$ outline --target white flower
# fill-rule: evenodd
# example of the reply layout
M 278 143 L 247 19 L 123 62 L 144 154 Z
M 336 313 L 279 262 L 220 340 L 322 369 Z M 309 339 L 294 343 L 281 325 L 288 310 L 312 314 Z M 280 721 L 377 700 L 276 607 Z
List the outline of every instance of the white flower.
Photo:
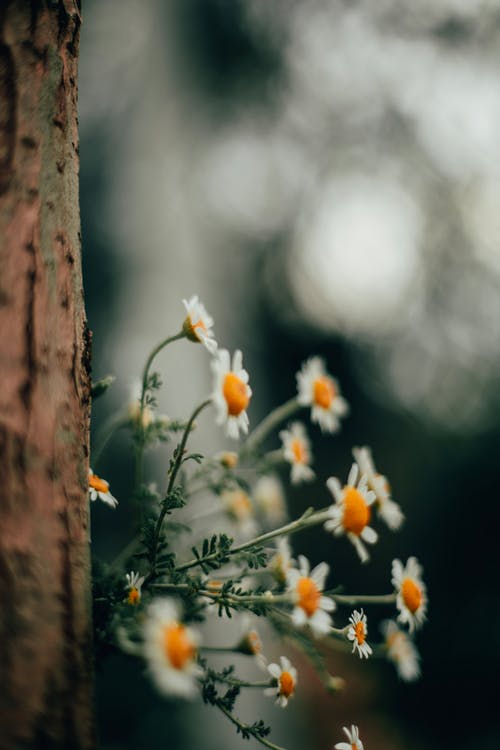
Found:
M 392 564 L 392 581 L 397 593 L 396 605 L 399 610 L 398 621 L 408 624 L 410 632 L 422 625 L 426 618 L 427 600 L 426 587 L 421 578 L 422 568 L 415 557 L 410 557 L 404 567 L 399 559 L 395 559 Z
M 347 727 L 343 727 L 343 730 L 347 737 L 349 741 L 348 743 L 344 742 L 338 743 L 334 745 L 335 750 L 363 750 L 363 744 L 359 737 L 359 731 L 357 726 L 351 725 L 350 731 Z
M 292 569 L 294 563 L 292 559 L 290 545 L 287 537 L 280 537 L 277 543 L 277 553 L 270 559 L 268 568 L 278 583 L 283 584 L 287 581 L 288 572 Z
M 295 606 L 292 615 L 292 620 L 297 627 L 308 625 L 315 634 L 320 635 L 328 633 L 332 624 L 332 620 L 328 612 L 334 610 L 336 605 L 330 598 L 321 595 L 329 570 L 328 563 L 322 562 L 310 572 L 310 564 L 304 556 L 300 555 L 298 559 L 299 569 L 289 569 L 287 575 L 288 590 L 294 593 Z
M 221 493 L 220 498 L 224 511 L 235 524 L 240 534 L 250 537 L 258 531 L 258 525 L 255 518 L 253 505 L 250 497 L 247 492 L 240 488 L 232 490 L 226 490 Z
M 266 660 L 263 654 L 263 650 L 262 641 L 258 632 L 251 624 L 250 616 L 244 615 L 241 620 L 240 626 L 241 630 L 241 637 L 234 648 L 235 651 L 244 655 L 255 656 L 260 667 L 266 667 Z
M 186 309 L 187 315 L 183 325 L 183 330 L 187 338 L 192 341 L 202 343 L 211 354 L 215 353 L 217 349 L 217 342 L 215 341 L 212 329 L 213 325 L 213 320 L 199 300 L 197 295 L 193 295 L 189 300 L 182 300 Z
M 310 448 L 310 442 L 304 427 L 301 422 L 295 422 L 290 425 L 289 430 L 282 430 L 279 434 L 283 444 L 283 452 L 285 460 L 291 464 L 291 482 L 294 484 L 314 479 L 315 475 L 310 466 L 312 459 Z
M 274 475 L 264 475 L 258 479 L 253 490 L 253 497 L 257 506 L 261 512 L 265 520 L 272 525 L 279 525 L 286 520 L 287 514 L 287 509 L 281 481 Z
M 197 647 L 200 639 L 198 633 L 180 622 L 180 612 L 177 604 L 173 599 L 157 599 L 148 607 L 144 624 L 144 653 L 153 680 L 159 690 L 166 695 L 175 695 L 188 698 L 195 696 L 197 689 L 196 679 L 204 672 L 196 662 Z
M 410 682 L 419 678 L 420 674 L 419 653 L 414 643 L 405 631 L 401 630 L 393 620 L 386 620 L 381 625 L 381 630 L 384 636 L 387 653 L 388 658 L 394 663 L 399 676 L 403 681 Z
M 127 602 L 132 605 L 135 605 L 139 603 L 141 599 L 141 589 L 145 580 L 145 576 L 141 576 L 136 572 L 132 571 L 126 574 L 127 583 L 125 588 L 128 592 Z
M 114 497 L 109 491 L 109 484 L 106 480 L 102 479 L 93 473 L 92 469 L 89 469 L 89 492 L 90 500 L 94 501 L 98 498 L 111 507 L 115 509 L 119 502 Z
M 388 481 L 386 477 L 376 471 L 371 452 L 367 446 L 359 448 L 353 448 L 353 455 L 359 467 L 361 475 L 366 475 L 368 488 L 375 492 L 377 513 L 384 521 L 391 530 L 397 530 L 401 525 L 404 520 L 404 516 L 399 505 L 391 499 L 391 489 Z
M 297 682 L 297 671 L 286 657 L 280 656 L 281 667 L 275 663 L 269 664 L 267 667 L 268 672 L 276 681 L 276 686 L 264 689 L 264 695 L 276 696 L 276 703 L 282 707 L 286 707 L 289 699 L 294 695 Z
M 353 654 L 357 649 L 360 658 L 368 658 L 372 653 L 372 649 L 366 640 L 367 634 L 367 618 L 363 611 L 354 610 L 349 619 L 351 624 L 348 630 L 347 635 L 348 640 L 353 641 Z
M 348 412 L 348 404 L 340 394 L 339 387 L 337 381 L 327 373 L 323 359 L 319 357 L 313 357 L 306 361 L 297 375 L 298 397 L 298 402 L 303 405 L 312 405 L 311 420 L 318 423 L 322 431 L 335 432 L 340 428 L 339 418 L 345 416 Z
M 249 421 L 246 410 L 250 401 L 252 391 L 248 384 L 248 373 L 242 367 L 242 353 L 238 350 L 234 353 L 232 367 L 228 350 L 219 350 L 211 363 L 215 378 L 215 384 L 212 398 L 217 411 L 216 424 L 226 424 L 226 432 L 228 436 L 237 439 L 240 431 L 247 433 Z
M 337 478 L 331 477 L 327 480 L 327 486 L 334 497 L 335 503 L 329 510 L 331 518 L 325 522 L 324 527 L 327 531 L 332 531 L 336 535 L 346 534 L 355 547 L 363 563 L 370 558 L 363 542 L 371 544 L 377 542 L 378 536 L 374 529 L 368 526 L 371 516 L 371 506 L 375 500 L 375 493 L 367 488 L 367 481 L 364 475 L 357 481 L 359 472 L 357 464 L 353 464 L 349 473 L 346 485 L 342 488 Z

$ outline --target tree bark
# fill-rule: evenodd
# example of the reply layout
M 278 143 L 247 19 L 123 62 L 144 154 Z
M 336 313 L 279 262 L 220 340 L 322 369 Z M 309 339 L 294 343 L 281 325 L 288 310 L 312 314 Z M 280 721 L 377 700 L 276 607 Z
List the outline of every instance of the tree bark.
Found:
M 0 0 L 0 524 L 0 748 L 94 748 L 88 529 L 88 430 L 90 399 L 90 338 L 85 319 L 81 273 L 78 179 L 77 76 L 80 10 L 77 0 Z

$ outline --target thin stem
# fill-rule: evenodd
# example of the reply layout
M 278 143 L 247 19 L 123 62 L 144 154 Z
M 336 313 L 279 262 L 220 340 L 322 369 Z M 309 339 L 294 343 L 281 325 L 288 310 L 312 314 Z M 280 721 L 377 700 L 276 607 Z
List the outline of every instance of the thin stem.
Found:
M 391 604 L 396 602 L 397 596 L 396 592 L 385 595 L 347 595 L 331 594 L 331 598 L 339 604 L 353 605 L 360 604 Z
M 214 681 L 233 686 L 243 687 L 262 688 L 274 687 L 277 684 L 275 679 L 260 681 L 247 681 L 229 677 L 225 677 L 221 675 L 213 676 Z M 215 648 L 205 648 L 203 650 L 215 651 Z
M 269 413 L 252 432 L 244 443 L 240 452 L 241 457 L 246 456 L 256 451 L 270 433 L 282 422 L 289 418 L 302 407 L 298 402 L 297 398 L 295 397 L 287 402 L 286 402 Z
M 195 409 L 186 425 L 181 441 L 176 450 L 176 457 L 170 473 L 169 481 L 166 493 L 166 498 L 170 495 L 173 489 L 178 473 L 183 462 L 185 449 L 188 437 L 190 433 L 196 418 L 201 412 L 205 408 L 212 403 L 212 399 L 207 399 Z M 154 571 L 156 561 L 158 545 L 162 526 L 167 510 L 167 506 L 165 503 L 161 510 L 155 527 L 154 538 L 154 553 L 151 568 Z
M 95 449 L 91 452 L 92 464 L 95 468 L 99 463 L 102 454 L 109 441 L 118 430 L 127 426 L 130 421 L 128 415 L 120 415 L 112 418 L 105 426 Z
M 161 341 L 151 352 L 147 360 L 143 371 L 140 404 L 141 415 L 144 408 L 144 402 L 149 376 L 149 372 L 152 362 L 159 352 L 169 344 L 186 336 L 182 329 L 180 332 Z
M 234 555 L 239 553 L 254 546 L 259 546 L 276 537 L 284 535 L 289 535 L 326 521 L 330 516 L 329 508 L 312 514 L 307 511 L 299 518 L 279 528 L 263 534 L 255 538 L 230 549 L 227 554 Z M 207 561 L 216 559 L 218 553 L 213 553 L 201 558 L 191 560 L 176 567 L 176 571 L 183 571 Z
M 140 400 L 140 407 L 138 428 L 138 443 L 136 451 L 135 482 L 136 492 L 140 487 L 143 480 L 143 462 L 145 443 L 144 427 L 142 421 L 142 416 L 144 412 L 145 402 L 150 370 L 153 361 L 157 354 L 170 343 L 185 337 L 185 334 L 182 329 L 180 332 L 161 341 L 152 351 L 148 357 L 143 371 Z
M 247 732 L 258 742 L 272 750 L 286 750 L 286 749 L 271 742 L 263 737 L 258 735 L 253 732 L 251 726 L 243 723 L 219 702 L 214 703 L 226 716 L 232 723 L 242 731 Z

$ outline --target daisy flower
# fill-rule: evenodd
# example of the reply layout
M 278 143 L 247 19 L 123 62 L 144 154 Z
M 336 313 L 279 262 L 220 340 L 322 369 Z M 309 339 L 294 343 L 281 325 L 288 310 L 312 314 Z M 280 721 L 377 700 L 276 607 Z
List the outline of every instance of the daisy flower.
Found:
M 241 625 L 242 625 L 242 636 L 234 648 L 238 652 L 242 654 L 257 657 L 258 662 L 263 666 L 265 666 L 265 658 L 263 654 L 263 648 L 261 639 L 258 631 L 250 626 L 250 622 L 248 617 L 243 617 Z
M 127 583 L 125 587 L 128 592 L 127 603 L 133 605 L 137 605 L 141 599 L 141 589 L 145 580 L 145 576 L 141 576 L 136 572 L 132 571 L 126 574 Z
M 241 488 L 236 489 L 223 491 L 220 496 L 221 503 L 225 512 L 236 525 L 239 532 L 245 536 L 251 536 L 259 529 L 255 518 L 253 505 L 250 496 Z
M 269 673 L 276 682 L 276 686 L 264 689 L 264 695 L 276 696 L 276 703 L 285 708 L 289 700 L 294 694 L 297 682 L 297 671 L 286 657 L 282 656 L 280 658 L 281 667 L 275 663 L 270 664 L 266 667 Z
M 335 750 L 363 750 L 363 744 L 359 737 L 359 731 L 357 726 L 351 725 L 350 731 L 347 727 L 343 727 L 343 730 L 347 737 L 350 742 L 341 742 L 334 745 Z
M 323 359 L 319 357 L 313 357 L 306 361 L 297 375 L 298 397 L 298 402 L 303 405 L 312 405 L 311 420 L 318 423 L 323 432 L 335 432 L 340 428 L 339 418 L 345 416 L 348 412 L 348 404 L 340 394 L 339 387 L 337 381 L 327 373 Z
M 401 630 L 395 622 L 391 620 L 386 620 L 381 625 L 381 630 L 383 634 L 388 657 L 394 664 L 399 676 L 403 681 L 410 682 L 419 678 L 420 674 L 419 653 L 414 643 L 405 631 Z
M 258 479 L 253 490 L 253 497 L 257 506 L 261 512 L 265 520 L 272 525 L 279 525 L 286 520 L 287 514 L 287 509 L 281 481 L 274 475 L 264 475 Z
M 349 619 L 350 625 L 347 634 L 348 640 L 352 641 L 353 645 L 352 654 L 357 650 L 360 658 L 368 658 L 372 653 L 372 649 L 366 640 L 367 634 L 367 618 L 363 611 L 354 610 Z
M 242 354 L 239 349 L 233 354 L 232 366 L 228 350 L 219 350 L 212 362 L 212 367 L 215 377 L 215 387 L 212 396 L 214 404 L 218 413 L 216 419 L 217 424 L 226 424 L 226 432 L 228 436 L 237 439 L 240 431 L 247 433 L 249 421 L 246 410 L 249 404 L 252 392 L 248 384 L 248 373 L 242 367 Z
M 359 467 L 361 475 L 366 475 L 368 488 L 376 494 L 376 506 L 378 514 L 391 530 L 397 530 L 401 525 L 404 520 L 404 516 L 399 505 L 391 499 L 391 490 L 390 485 L 386 477 L 376 471 L 370 448 L 369 447 L 353 448 L 353 456 Z
M 179 607 L 175 601 L 167 598 L 157 599 L 148 607 L 144 624 L 144 654 L 147 661 L 152 678 L 158 689 L 164 694 L 185 697 L 192 697 L 196 694 L 197 688 L 196 678 L 204 672 L 196 662 L 197 647 L 199 643 L 199 636 L 197 632 L 181 623 Z
M 364 543 L 374 544 L 378 538 L 377 532 L 368 525 L 371 517 L 371 511 L 370 506 L 375 502 L 375 493 L 367 488 L 367 480 L 365 474 L 358 480 L 359 470 L 357 464 L 353 464 L 349 473 L 346 485 L 342 488 L 338 479 L 331 476 L 327 481 L 327 486 L 334 497 L 335 503 L 330 509 L 330 519 L 325 522 L 324 527 L 327 531 L 331 531 L 336 535 L 346 534 L 355 547 L 363 563 L 370 559 Z
M 421 578 L 422 568 L 415 557 L 410 557 L 404 567 L 399 559 L 395 559 L 392 564 L 392 581 L 397 593 L 396 605 L 399 610 L 398 621 L 408 624 L 410 632 L 422 625 L 426 618 L 427 600 L 426 587 Z
M 279 584 L 286 584 L 288 573 L 292 568 L 294 564 L 292 558 L 290 545 L 287 537 L 280 537 L 277 543 L 277 553 L 270 559 L 268 569 Z
M 335 609 L 335 602 L 327 597 L 321 595 L 329 570 L 328 563 L 322 562 L 311 571 L 309 562 L 302 554 L 298 558 L 299 569 L 289 569 L 287 573 L 288 590 L 294 593 L 295 606 L 292 615 L 292 620 L 296 626 L 309 625 L 314 634 L 321 635 L 329 632 L 332 622 L 329 612 Z
M 111 507 L 116 509 L 118 502 L 110 492 L 109 489 L 109 484 L 106 480 L 102 479 L 93 473 L 92 469 L 89 469 L 89 492 L 90 500 L 94 501 L 98 498 Z
M 290 425 L 289 430 L 282 430 L 279 434 L 283 444 L 283 452 L 285 460 L 291 464 L 291 481 L 293 485 L 304 481 L 311 481 L 315 476 L 314 472 L 310 467 L 312 460 L 310 448 L 310 442 L 304 427 L 301 422 L 295 422 Z
M 217 349 L 217 342 L 215 341 L 212 329 L 213 325 L 213 319 L 207 312 L 204 306 L 199 300 L 198 296 L 194 295 L 188 300 L 182 300 L 187 313 L 187 316 L 183 324 L 183 331 L 186 337 L 191 341 L 198 343 L 202 343 L 211 354 L 215 353 Z

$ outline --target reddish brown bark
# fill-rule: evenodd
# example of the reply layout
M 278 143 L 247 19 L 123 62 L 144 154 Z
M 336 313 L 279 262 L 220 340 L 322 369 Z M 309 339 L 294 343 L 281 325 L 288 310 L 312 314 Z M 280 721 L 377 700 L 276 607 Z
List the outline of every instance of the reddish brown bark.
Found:
M 87 474 L 88 470 L 89 344 L 84 311 L 81 274 L 78 191 L 77 70 L 80 12 L 77 1 L 1 0 L 0 7 L 0 524 L 0 748 L 93 748 L 91 631 L 90 627 Z

